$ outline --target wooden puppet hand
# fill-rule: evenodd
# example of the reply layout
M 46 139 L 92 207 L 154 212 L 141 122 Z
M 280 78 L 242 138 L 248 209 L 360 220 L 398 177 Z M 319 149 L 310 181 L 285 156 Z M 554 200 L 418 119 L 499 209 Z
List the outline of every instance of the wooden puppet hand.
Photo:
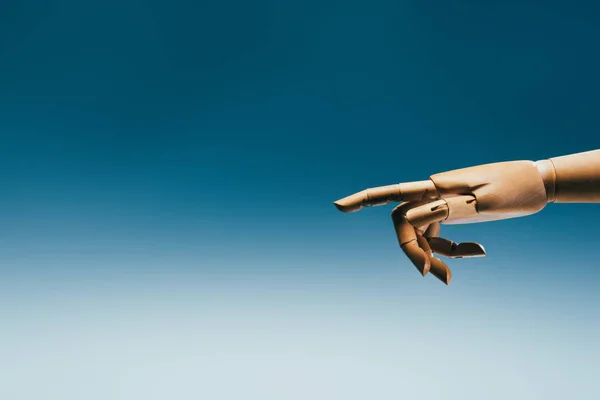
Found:
M 372 188 L 364 190 L 339 200 L 334 203 L 338 209 L 344 212 L 355 212 L 366 206 L 382 205 L 391 202 L 405 202 L 393 210 L 392 218 L 400 246 L 404 252 L 420 272 L 425 275 L 429 272 L 448 285 L 451 279 L 451 272 L 445 263 L 432 255 L 435 253 L 454 258 L 486 256 L 482 245 L 469 242 L 457 244 L 449 240 L 438 237 L 441 224 L 458 224 L 482 222 L 512 218 L 533 214 L 543 209 L 548 202 L 547 184 L 543 178 L 546 165 L 527 161 L 513 161 L 482 165 L 445 172 L 434 175 L 428 180 Z

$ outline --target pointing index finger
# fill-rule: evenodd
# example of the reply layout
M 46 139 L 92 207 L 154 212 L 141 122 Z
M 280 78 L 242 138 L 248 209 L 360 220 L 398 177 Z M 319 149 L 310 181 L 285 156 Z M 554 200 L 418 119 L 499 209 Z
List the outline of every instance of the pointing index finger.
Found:
M 439 196 L 436 188 L 431 180 L 420 181 L 370 188 L 356 193 L 341 199 L 334 202 L 334 204 L 341 212 L 354 212 L 359 210 L 366 206 L 375 206 L 387 204 L 391 202 L 414 201 L 418 201 L 429 198 L 435 198 Z

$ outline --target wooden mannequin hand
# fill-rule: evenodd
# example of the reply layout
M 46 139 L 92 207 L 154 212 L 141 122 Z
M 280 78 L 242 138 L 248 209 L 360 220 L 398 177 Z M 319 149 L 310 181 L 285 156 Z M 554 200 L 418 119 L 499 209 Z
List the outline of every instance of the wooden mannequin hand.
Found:
M 424 276 L 429 272 L 447 284 L 451 281 L 451 273 L 447 265 L 432 255 L 435 253 L 454 258 L 486 256 L 482 245 L 469 242 L 457 244 L 449 240 L 438 237 L 441 224 L 457 224 L 483 222 L 524 216 L 536 213 L 544 208 L 548 201 L 547 187 L 542 176 L 545 171 L 538 164 L 531 161 L 513 161 L 489 164 L 455 170 L 434 175 L 428 180 L 373 188 L 364 190 L 335 202 L 336 207 L 343 212 L 357 211 L 366 206 L 382 205 L 391 202 L 404 202 L 393 210 L 392 217 L 400 246 L 408 257 Z

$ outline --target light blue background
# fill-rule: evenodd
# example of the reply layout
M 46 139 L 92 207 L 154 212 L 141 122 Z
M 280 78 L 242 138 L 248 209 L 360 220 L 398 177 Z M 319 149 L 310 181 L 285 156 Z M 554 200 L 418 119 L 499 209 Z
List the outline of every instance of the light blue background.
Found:
M 0 399 L 43 399 L 598 399 L 600 300 L 599 205 L 552 205 L 532 217 L 481 224 L 443 227 L 443 235 L 457 241 L 480 241 L 488 252 L 487 258 L 447 261 L 455 276 L 448 288 L 431 276 L 422 279 L 397 246 L 387 206 L 342 215 L 331 202 L 366 187 L 423 179 L 436 172 L 490 162 L 523 159 L 534 160 L 600 148 L 599 8 L 590 3 L 438 1 L 278 1 L 163 2 L 132 0 L 93 2 L 11 0 L 0 3 Z

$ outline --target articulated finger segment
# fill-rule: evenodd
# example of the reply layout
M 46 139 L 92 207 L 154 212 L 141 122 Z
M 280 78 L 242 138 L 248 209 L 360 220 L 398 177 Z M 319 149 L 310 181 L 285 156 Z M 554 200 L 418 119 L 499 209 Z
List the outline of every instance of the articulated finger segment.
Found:
M 468 258 L 483 257 L 487 254 L 484 248 L 481 244 L 474 242 L 463 242 L 458 244 L 451 257 L 456 258 Z
M 439 259 L 434 257 L 430 257 L 430 265 L 431 263 L 430 270 L 431 274 L 447 285 L 449 284 L 452 278 L 452 274 L 449 268 L 443 261 Z
M 395 208 L 392 213 L 392 219 L 400 247 L 406 255 L 420 272 L 424 277 L 429 271 L 430 267 L 429 258 L 423 249 L 419 245 L 417 241 L 418 237 L 414 227 L 407 221 L 404 210 L 410 205 L 406 203 Z
M 452 253 L 458 245 L 454 242 L 450 240 L 438 237 L 431 237 L 427 239 L 428 243 L 433 252 L 444 256 L 451 257 Z
M 433 253 L 426 238 L 418 234 L 417 238 L 417 242 L 420 248 L 423 249 L 429 260 L 430 268 L 430 272 L 437 278 L 443 282 L 448 285 L 452 277 L 452 274 L 449 268 L 443 261 L 439 259 L 434 257 Z
M 416 241 L 411 241 L 400 246 L 403 251 L 420 273 L 424 276 L 430 271 L 431 266 L 430 259 L 423 249 L 420 248 Z
M 484 248 L 481 244 L 473 242 L 464 242 L 458 244 L 448 239 L 437 237 L 429 237 L 427 240 L 432 251 L 447 257 L 454 258 L 465 258 L 484 257 L 486 253 Z
M 448 223 L 453 223 L 456 221 L 464 221 L 477 216 L 476 201 L 475 197 L 470 195 L 463 195 L 459 196 L 449 197 L 431 201 L 427 203 L 413 207 L 406 211 L 406 216 L 409 222 L 414 226 L 422 226 L 432 224 L 437 222 Z
M 414 201 L 419 201 L 428 198 L 434 198 L 438 196 L 437 190 L 431 180 L 413 182 L 370 188 L 343 198 L 334 202 L 335 206 L 342 212 L 355 212 L 367 206 L 377 206 L 387 204 L 391 202 Z
M 422 226 L 427 225 L 444 220 L 449 216 L 449 209 L 446 200 L 441 199 L 416 207 L 412 208 L 406 212 L 406 219 L 414 226 Z
M 425 231 L 424 234 L 425 237 L 438 237 L 441 229 L 440 223 L 436 222 L 429 225 Z

